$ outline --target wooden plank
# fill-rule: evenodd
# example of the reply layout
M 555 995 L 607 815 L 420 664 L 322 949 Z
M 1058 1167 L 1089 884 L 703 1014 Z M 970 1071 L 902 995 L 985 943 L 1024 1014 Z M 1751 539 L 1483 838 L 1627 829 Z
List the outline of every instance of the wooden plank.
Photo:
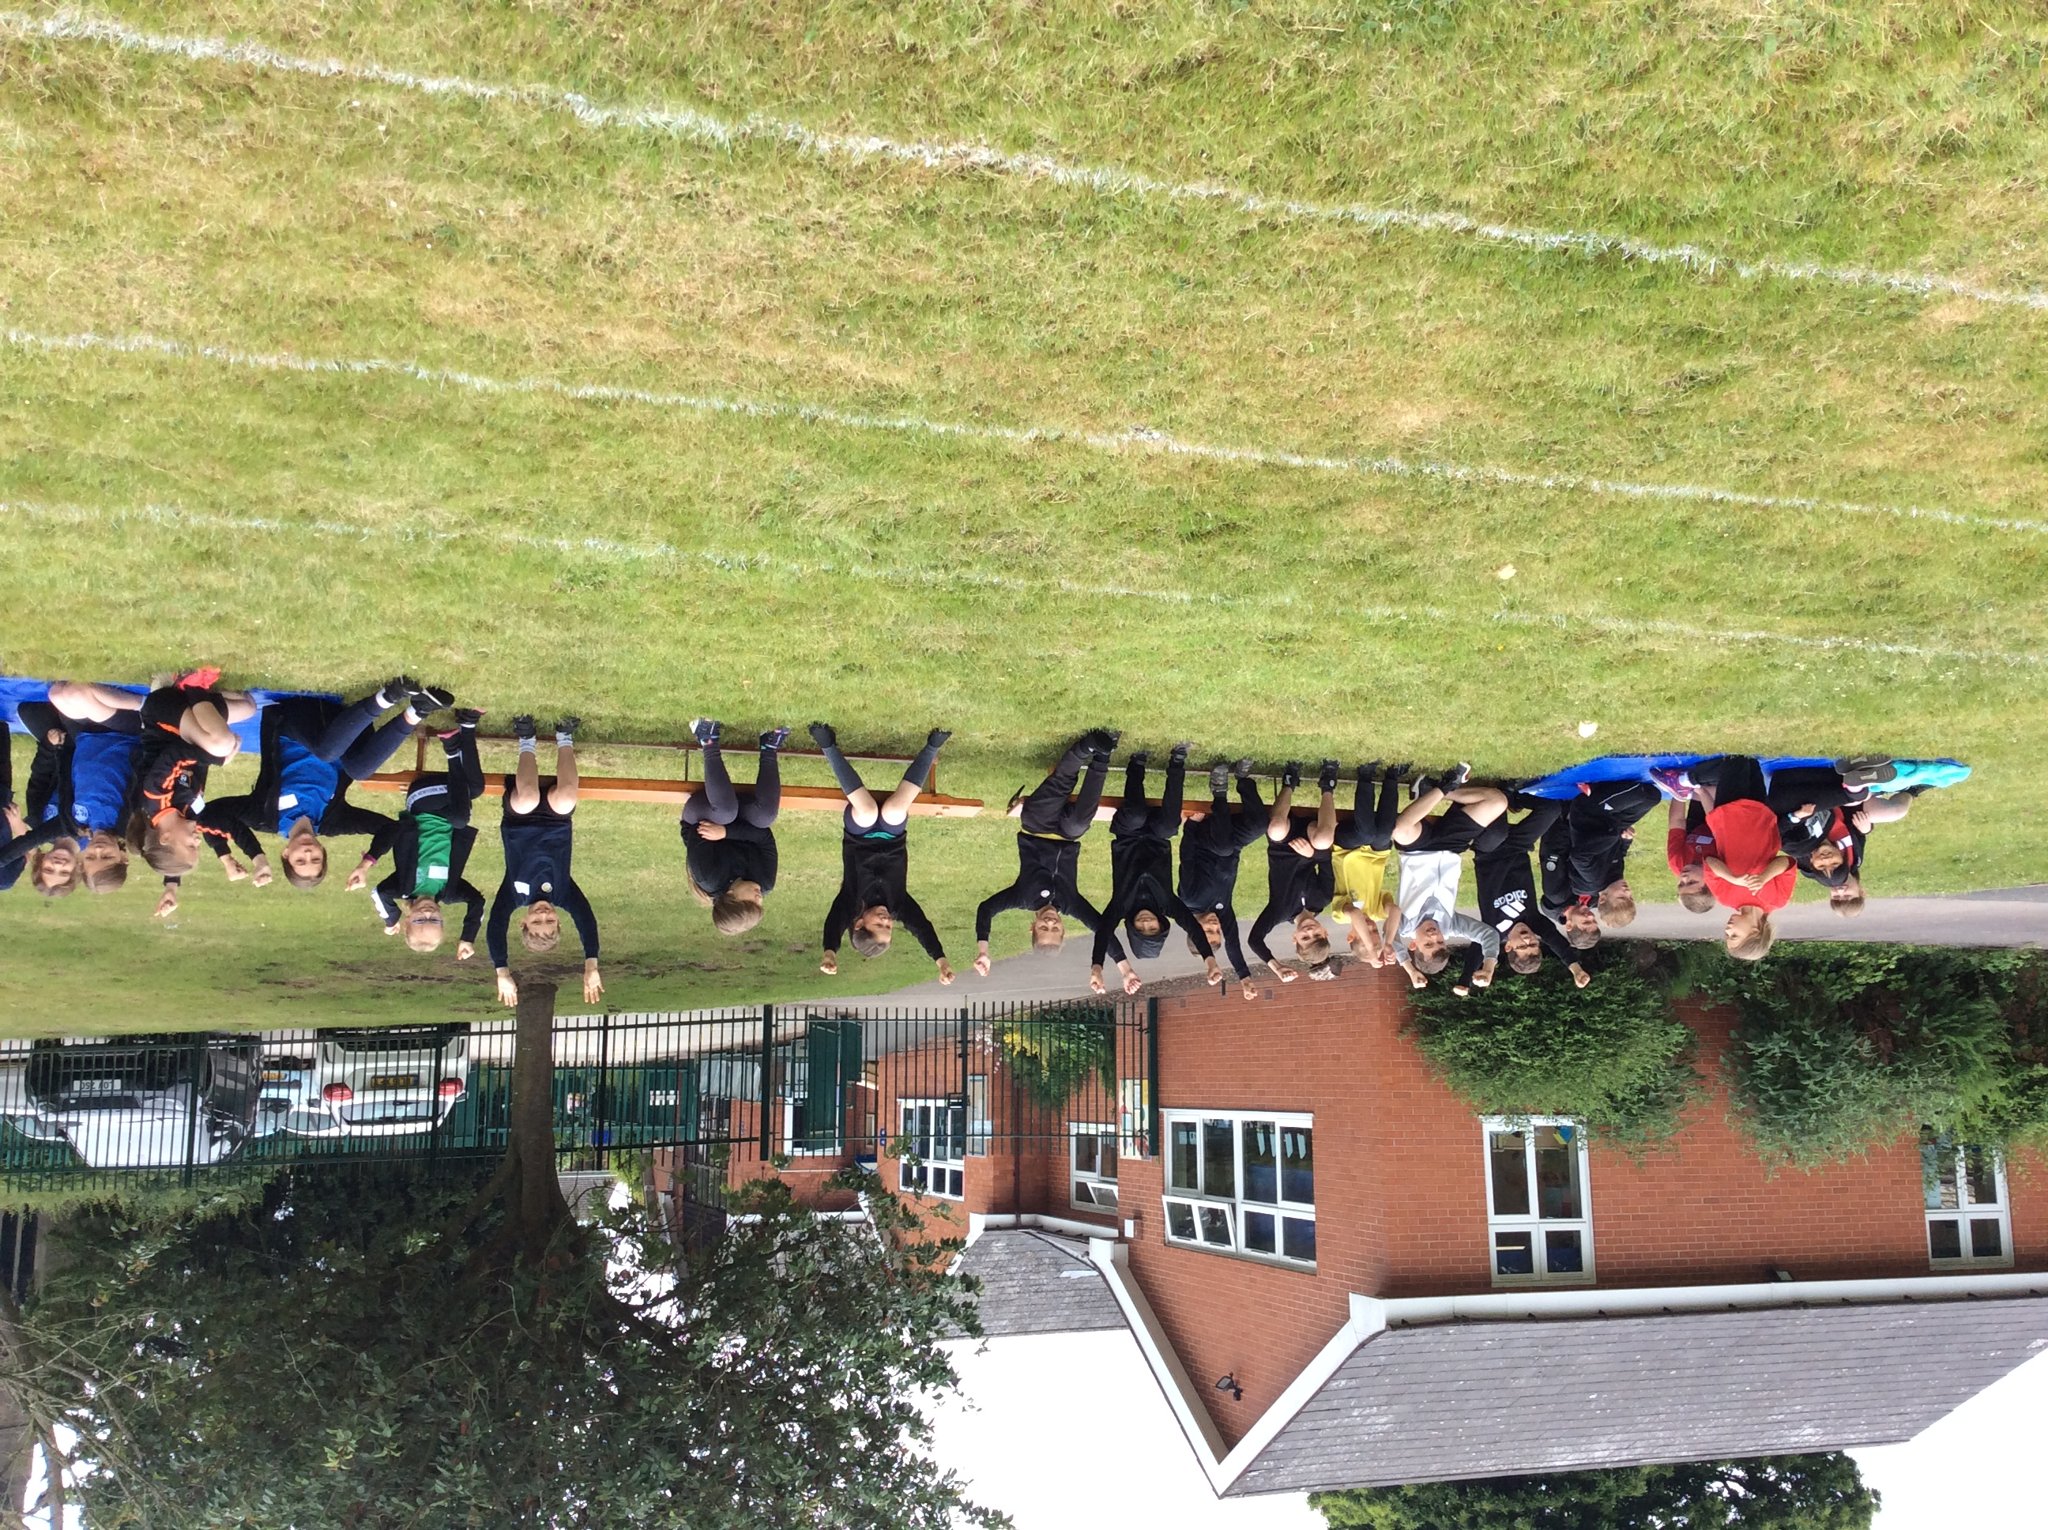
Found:
M 586 800 L 651 803 L 676 807 L 705 788 L 701 782 L 652 778 L 585 775 L 579 777 L 579 797 Z M 784 785 L 781 790 L 782 810 L 838 813 L 844 808 L 845 797 L 835 788 Z M 984 806 L 981 800 L 929 795 L 921 797 L 910 807 L 911 816 L 955 818 L 978 817 Z M 403 771 L 376 774 L 356 783 L 365 791 L 404 792 L 420 772 Z M 484 796 L 502 796 L 504 773 L 487 774 Z M 750 787 L 736 784 L 736 790 L 743 799 L 750 795 Z

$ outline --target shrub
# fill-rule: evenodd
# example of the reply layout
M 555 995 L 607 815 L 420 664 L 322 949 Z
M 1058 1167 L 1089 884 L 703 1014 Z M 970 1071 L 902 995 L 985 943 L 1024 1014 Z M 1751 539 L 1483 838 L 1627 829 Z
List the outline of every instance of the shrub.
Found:
M 1763 1153 L 1803 1166 L 1844 1158 L 1924 1126 L 1956 1140 L 2003 1148 L 2048 1139 L 2048 1029 L 2043 1023 L 2043 965 L 2037 953 L 1812 943 L 1751 966 L 1723 965 L 1700 979 L 1701 992 L 1737 1007 L 1742 1018 L 1726 1063 L 1735 1110 Z
M 1116 1093 L 1115 1010 L 1106 1006 L 1081 1004 L 1061 1008 L 1038 1010 L 1000 1024 L 999 1035 L 1008 1063 L 1025 1097 L 1045 1110 L 1060 1111 L 1093 1078 L 1111 1098 Z
M 1663 991 L 1631 966 L 1611 965 L 1581 991 L 1563 970 L 1552 963 L 1534 975 L 1505 978 L 1463 999 L 1438 984 L 1415 992 L 1412 1034 L 1424 1055 L 1447 1083 L 1487 1115 L 1570 1115 L 1596 1135 L 1636 1143 L 1666 1138 L 1676 1131 L 1684 1105 L 1697 1089 L 1691 1030 L 1676 1017 Z

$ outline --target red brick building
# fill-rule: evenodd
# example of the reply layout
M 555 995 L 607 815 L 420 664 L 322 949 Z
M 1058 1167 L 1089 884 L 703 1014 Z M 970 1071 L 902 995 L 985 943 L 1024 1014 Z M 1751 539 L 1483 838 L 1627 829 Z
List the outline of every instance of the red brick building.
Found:
M 1733 1370 L 1693 1375 L 1708 1392 L 1777 1399 L 1768 1417 L 1736 1419 L 1711 1445 L 1729 1455 L 1791 1449 L 1904 1437 L 2027 1356 L 2029 1343 L 2048 1343 L 2048 1302 L 2000 1301 L 1999 1320 L 1944 1336 L 1903 1306 L 1954 1296 L 2047 1297 L 2048 1175 L 2040 1165 L 1905 1141 L 1812 1173 L 1765 1166 L 1733 1123 L 1720 1079 L 1732 1016 L 1690 1007 L 1706 1089 L 1671 1142 L 1637 1152 L 1590 1141 L 1569 1121 L 1486 1122 L 1436 1077 L 1404 1034 L 1407 989 L 1396 973 L 1359 968 L 1334 984 L 1270 984 L 1256 1005 L 1210 990 L 1158 999 L 1152 1024 L 1117 1029 L 1113 1081 L 1092 1082 L 1061 1110 L 1020 1089 L 999 1024 L 935 1018 L 928 1034 L 848 1056 L 837 1092 L 819 1087 L 776 1128 L 776 1150 L 794 1152 L 781 1171 L 798 1184 L 862 1157 L 937 1214 L 936 1233 L 1035 1224 L 1084 1236 L 1217 1491 L 1259 1491 L 1604 1464 L 1595 1440 L 1510 1440 L 1497 1418 L 1516 1389 L 1491 1376 L 1470 1416 L 1492 1444 L 1459 1457 L 1376 1436 L 1366 1459 L 1311 1429 L 1337 1414 L 1345 1386 L 1360 1396 L 1431 1328 L 1432 1366 L 1455 1366 L 1511 1337 L 1555 1373 L 1593 1363 L 1585 1346 L 1632 1333 L 1636 1370 L 1608 1375 L 1607 1398 L 1672 1388 L 1672 1343 L 1703 1364 L 1717 1352 Z M 1896 1377 L 1931 1374 L 1959 1343 L 1958 1370 L 1907 1413 L 1870 1414 L 1865 1398 L 1897 1394 Z M 1690 1459 L 1710 1442 L 1679 1425 L 1636 1440 L 1620 1460 Z M 1851 1344 L 1894 1368 L 1855 1376 L 1788 1357 Z M 1554 1376 L 1538 1383 L 1541 1418 L 1570 1421 Z M 1812 1322 L 1864 1325 L 1836 1346 L 1801 1315 L 1841 1304 Z M 1437 1416 L 1413 1425 L 1431 1442 L 1459 1434 Z M 1716 1312 L 1746 1312 L 1748 1326 L 1696 1324 Z M 1594 1409 L 1580 1432 L 1614 1430 Z

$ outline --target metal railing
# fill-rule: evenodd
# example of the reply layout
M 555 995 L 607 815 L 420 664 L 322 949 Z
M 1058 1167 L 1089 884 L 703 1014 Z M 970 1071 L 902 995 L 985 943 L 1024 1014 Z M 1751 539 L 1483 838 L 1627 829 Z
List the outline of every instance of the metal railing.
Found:
M 765 1162 L 874 1160 L 902 1140 L 933 1162 L 1062 1143 L 1076 1121 L 1117 1135 L 1121 1152 L 1146 1153 L 1155 1137 L 1156 1049 L 1148 1004 L 1119 1000 L 918 1010 L 808 1003 L 667 1014 L 615 1014 L 559 1018 L 554 1029 L 553 1116 L 556 1151 L 565 1168 L 608 1168 L 623 1154 L 667 1148 L 706 1172 Z M 510 1129 L 515 1033 L 510 1022 L 42 1040 L 0 1054 L 0 1191 L 76 1183 L 82 1175 L 153 1175 L 189 1185 L 197 1176 L 272 1171 L 297 1163 L 424 1161 L 462 1165 L 503 1151 Z

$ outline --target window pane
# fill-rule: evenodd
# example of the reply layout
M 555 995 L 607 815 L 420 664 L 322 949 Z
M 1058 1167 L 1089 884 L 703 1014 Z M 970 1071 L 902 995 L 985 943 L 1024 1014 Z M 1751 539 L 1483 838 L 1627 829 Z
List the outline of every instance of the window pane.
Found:
M 1199 1218 L 1203 1241 L 1209 1244 L 1228 1248 L 1234 1246 L 1232 1237 L 1228 1212 L 1225 1208 L 1205 1205 L 1199 1208 Z
M 1939 1141 L 1923 1138 L 1921 1151 L 1926 1210 L 1953 1210 L 1959 1207 L 1956 1155 L 1952 1147 Z
M 964 1193 L 964 1175 L 961 1169 L 956 1168 L 947 1171 L 948 1194 L 956 1198 L 962 1197 Z
M 1205 1119 L 1202 1124 L 1202 1190 L 1208 1195 L 1221 1198 L 1233 1197 L 1236 1193 L 1235 1172 L 1235 1135 L 1233 1123 L 1226 1119 Z
M 1248 1251 L 1272 1253 L 1277 1251 L 1275 1216 L 1269 1212 L 1246 1210 L 1243 1219 L 1245 1247 Z
M 1583 1216 L 1575 1128 L 1567 1127 L 1542 1127 L 1534 1133 L 1539 1214 L 1545 1219 L 1577 1219 Z
M 1314 1205 L 1314 1176 L 1312 1128 L 1290 1127 L 1281 1131 L 1281 1192 L 1283 1200 L 1306 1205 Z
M 1117 1137 L 1113 1134 L 1106 1134 L 1098 1138 L 1097 1166 L 1096 1173 L 1105 1180 L 1114 1180 L 1117 1176 Z
M 1530 1214 L 1524 1133 L 1504 1131 L 1489 1133 L 1489 1153 L 1494 1215 L 1499 1216 L 1520 1216 Z
M 1314 1221 L 1300 1218 L 1284 1218 L 1283 1223 L 1283 1244 L 1282 1251 L 1287 1257 L 1313 1263 L 1316 1256 Z
M 1583 1263 L 1580 1232 L 1574 1230 L 1549 1229 L 1545 1233 L 1545 1250 L 1547 1269 L 1549 1274 L 1583 1273 Z
M 1096 1149 L 1097 1139 L 1091 1134 L 1076 1134 L 1073 1138 L 1073 1167 L 1078 1172 L 1092 1174 L 1096 1171 Z
M 1525 1232 L 1498 1232 L 1494 1239 L 1495 1272 L 1502 1275 L 1528 1275 L 1534 1273 L 1532 1234 Z
M 967 1096 L 969 1152 L 978 1156 L 987 1155 L 992 1128 L 988 1108 L 987 1075 L 969 1075 Z
M 1999 1258 L 2003 1253 L 2002 1230 L 1998 1218 L 1973 1218 L 1970 1223 L 1972 1256 L 1976 1258 Z
M 1073 1180 L 1071 1184 L 1071 1197 L 1074 1202 L 1081 1205 L 1093 1205 L 1090 1182 L 1082 1180 Z
M 1937 1260 L 1960 1258 L 1962 1253 L 1960 1221 L 1950 1218 L 1938 1218 L 1929 1221 L 1930 1255 Z
M 1271 1204 L 1276 1200 L 1278 1187 L 1275 1132 L 1271 1121 L 1247 1121 L 1242 1124 L 1242 1133 L 1245 1182 L 1243 1196 L 1245 1200 Z
M 1170 1160 L 1171 1166 L 1170 1187 L 1179 1190 L 1198 1191 L 1200 1187 L 1198 1171 L 1197 1128 L 1194 1122 L 1178 1121 L 1171 1125 Z
M 1969 1147 L 1964 1150 L 1965 1177 L 1968 1194 L 1968 1204 L 1977 1206 L 1996 1205 L 1998 1200 L 1995 1166 L 1995 1155 L 1980 1147 Z
M 1196 1236 L 1195 1220 L 1192 1209 L 1186 1203 L 1170 1202 L 1167 1206 L 1169 1236 L 1186 1240 L 1194 1240 Z

